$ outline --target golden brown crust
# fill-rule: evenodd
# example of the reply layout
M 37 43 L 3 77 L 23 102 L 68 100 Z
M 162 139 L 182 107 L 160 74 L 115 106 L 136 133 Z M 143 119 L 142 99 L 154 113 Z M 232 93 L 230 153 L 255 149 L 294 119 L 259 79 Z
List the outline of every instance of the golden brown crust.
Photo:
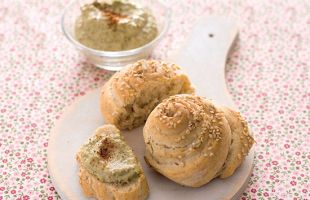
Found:
M 180 184 L 193 187 L 198 187 L 205 184 L 216 177 L 225 178 L 231 176 L 242 163 L 248 153 L 254 142 L 253 138 L 250 134 L 247 124 L 240 114 L 228 108 L 215 106 L 209 101 L 198 96 L 182 94 L 184 95 L 176 95 L 166 99 L 154 109 L 148 118 L 143 131 L 146 148 L 145 158 L 148 164 L 160 173 L 172 180 Z
M 157 104 L 167 97 L 177 94 L 186 93 L 193 93 L 194 91 L 187 76 L 183 73 L 177 65 L 166 63 L 161 61 L 151 60 L 141 60 L 133 64 L 127 66 L 122 70 L 113 75 L 107 83 L 102 87 L 100 105 L 102 114 L 106 121 L 115 125 L 121 129 L 131 129 L 144 123 L 147 117 Z
M 80 183 L 84 193 L 88 197 L 95 197 L 99 200 L 144 200 L 148 197 L 149 191 L 145 176 L 142 174 L 136 179 L 132 183 L 124 185 L 116 185 L 108 183 L 104 183 L 99 181 L 95 177 L 90 174 L 82 167 L 80 167 L 79 178 L 80 176 Z
M 249 129 L 247 123 L 238 112 L 236 112 L 230 109 L 225 107 L 221 107 L 220 109 L 224 112 L 225 117 L 227 120 L 230 126 L 232 134 L 232 144 L 231 142 L 229 153 L 222 170 L 220 174 L 220 178 L 226 178 L 232 175 L 239 166 L 240 166 L 247 155 L 252 146 L 254 142 L 254 140 L 249 131 Z
M 154 109 L 148 118 L 143 131 L 146 148 L 145 158 L 152 167 L 159 172 L 170 179 L 180 184 L 193 187 L 198 187 L 205 184 L 214 178 L 221 169 L 226 159 L 230 145 L 231 139 L 231 132 L 227 121 L 222 112 L 218 109 L 209 101 L 203 98 L 197 96 L 184 94 L 182 95 L 176 95 L 166 99 Z

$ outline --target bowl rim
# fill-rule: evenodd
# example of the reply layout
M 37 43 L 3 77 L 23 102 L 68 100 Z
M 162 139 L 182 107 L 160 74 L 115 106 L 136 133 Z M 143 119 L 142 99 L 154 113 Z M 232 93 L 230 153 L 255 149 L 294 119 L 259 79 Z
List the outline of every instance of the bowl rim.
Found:
M 70 8 L 77 0 L 72 0 L 66 7 L 63 12 L 61 18 L 61 27 L 62 31 L 67 39 L 76 46 L 77 49 L 85 51 L 85 50 L 90 53 L 98 56 L 115 57 L 125 57 L 129 56 L 136 55 L 160 41 L 167 32 L 170 25 L 171 19 L 171 8 L 170 8 L 164 4 L 161 0 L 155 0 L 165 8 L 165 15 L 164 17 L 166 21 L 164 24 L 162 31 L 152 40 L 144 45 L 137 48 L 127 50 L 119 51 L 107 51 L 97 50 L 86 46 L 81 43 L 74 38 L 71 34 L 67 32 L 64 21 L 67 13 Z

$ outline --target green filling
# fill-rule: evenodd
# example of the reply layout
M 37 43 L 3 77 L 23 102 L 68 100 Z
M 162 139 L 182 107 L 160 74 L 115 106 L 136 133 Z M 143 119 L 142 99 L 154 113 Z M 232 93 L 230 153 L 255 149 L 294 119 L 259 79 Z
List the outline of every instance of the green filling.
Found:
M 106 136 L 96 135 L 89 139 L 89 142 L 81 147 L 79 154 L 80 154 L 80 161 L 82 166 L 91 174 L 98 178 L 101 182 L 119 184 L 124 184 L 128 183 L 139 176 L 141 173 L 141 169 L 136 157 L 134 155 L 132 150 L 125 142 L 123 137 L 119 134 L 115 133 L 111 134 L 107 134 Z

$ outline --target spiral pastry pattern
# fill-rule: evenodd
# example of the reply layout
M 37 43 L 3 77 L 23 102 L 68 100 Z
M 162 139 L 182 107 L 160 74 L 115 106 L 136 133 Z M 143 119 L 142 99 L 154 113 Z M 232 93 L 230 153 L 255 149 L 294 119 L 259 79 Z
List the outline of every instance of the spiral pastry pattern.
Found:
M 217 176 L 221 171 L 227 157 L 230 148 L 231 140 L 231 131 L 228 123 L 222 111 L 214 106 L 211 102 L 201 97 L 183 94 L 173 96 L 165 100 L 154 109 L 148 118 L 143 131 L 146 148 L 145 159 L 155 170 L 174 181 L 185 186 L 198 187 L 205 184 Z
M 131 129 L 144 124 L 149 114 L 163 99 L 176 94 L 190 94 L 194 93 L 194 89 L 191 84 L 186 74 L 177 65 L 155 60 L 140 60 L 123 68 L 120 72 L 115 73 L 103 87 L 101 91 L 100 104 L 102 114 L 106 122 L 113 124 L 120 129 Z
M 241 165 L 244 159 L 247 155 L 254 142 L 254 140 L 250 133 L 247 123 L 241 115 L 237 112 L 230 109 L 226 107 L 221 107 L 219 108 L 223 111 L 224 115 L 228 122 L 231 129 L 232 139 L 229 152 L 227 158 L 225 162 L 222 170 L 220 174 L 220 178 L 226 178 L 232 175 L 237 168 Z

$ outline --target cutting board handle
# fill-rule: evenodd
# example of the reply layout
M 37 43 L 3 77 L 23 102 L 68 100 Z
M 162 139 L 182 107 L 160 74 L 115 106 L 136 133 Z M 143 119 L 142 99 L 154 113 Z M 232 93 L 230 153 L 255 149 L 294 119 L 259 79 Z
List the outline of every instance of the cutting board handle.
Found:
M 215 101 L 218 104 L 225 105 L 231 107 L 235 107 L 226 86 L 225 75 L 225 66 L 227 57 L 232 46 L 238 34 L 237 25 L 232 21 L 222 17 L 209 17 L 207 18 L 203 18 L 195 25 L 193 30 L 181 49 L 170 60 L 180 65 L 188 74 L 192 82 L 199 90 L 196 91 L 197 95 L 204 96 Z

